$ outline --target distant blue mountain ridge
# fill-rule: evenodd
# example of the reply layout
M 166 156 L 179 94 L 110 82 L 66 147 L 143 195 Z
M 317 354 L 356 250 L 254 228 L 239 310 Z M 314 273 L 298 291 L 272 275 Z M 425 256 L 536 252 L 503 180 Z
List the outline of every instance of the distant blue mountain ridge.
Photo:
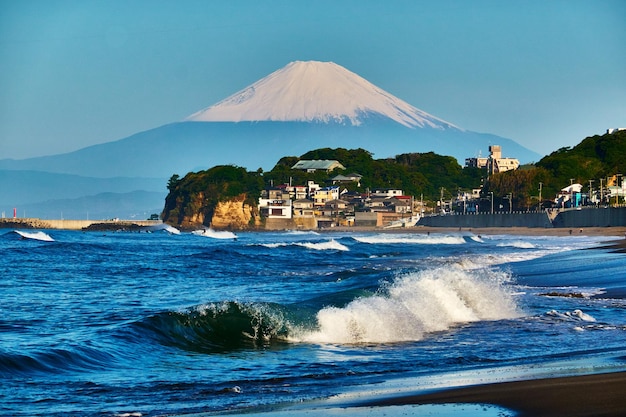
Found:
M 29 207 L 28 215 L 34 217 L 49 217 L 51 212 L 64 212 L 67 217 L 78 204 L 75 199 L 84 198 L 79 204 L 92 209 L 81 209 L 78 213 L 96 212 L 95 204 L 108 208 L 98 211 L 100 217 L 126 217 L 133 213 L 154 212 L 154 199 L 148 202 L 139 198 L 128 198 L 133 191 L 153 192 L 162 202 L 165 198 L 167 179 L 174 174 L 182 176 L 191 171 L 205 170 L 216 165 L 238 165 L 253 171 L 258 169 L 269 170 L 284 156 L 299 156 L 311 150 L 322 148 L 364 149 L 372 153 L 376 160 L 404 153 L 429 152 L 453 156 L 463 165 L 465 158 L 487 154 L 489 145 L 501 145 L 505 156 L 518 158 L 522 163 L 539 161 L 540 155 L 523 147 L 510 139 L 453 128 L 409 128 L 394 122 L 369 118 L 358 127 L 348 123 L 296 122 L 179 122 L 138 133 L 120 140 L 87 147 L 70 153 L 18 160 L 0 159 L 0 180 L 3 186 L 0 192 L 0 210 L 10 212 L 17 205 Z M 120 215 L 122 204 L 106 204 L 96 196 L 103 193 L 125 194 L 126 199 L 135 203 L 135 207 L 126 207 Z M 107 195 L 112 202 L 120 196 Z
M 353 149 L 361 148 L 373 153 L 375 160 L 404 153 L 431 152 L 455 157 L 462 166 L 466 157 L 476 157 L 480 153 L 487 155 L 489 145 L 501 145 L 504 156 L 517 158 L 523 163 L 538 161 L 541 156 L 511 140 L 494 135 L 454 129 L 420 128 L 408 128 L 397 123 L 380 120 L 371 120 L 358 126 L 338 123 L 292 122 L 187 122 L 173 123 L 139 133 L 117 141 L 92 146 L 64 154 L 19 160 L 0 160 L 0 170 L 33 170 L 101 178 L 124 177 L 168 178 L 173 174 L 183 175 L 190 171 L 206 169 L 216 165 L 232 164 L 254 170 L 261 168 L 269 171 L 282 156 L 298 156 L 315 149 L 328 147 Z

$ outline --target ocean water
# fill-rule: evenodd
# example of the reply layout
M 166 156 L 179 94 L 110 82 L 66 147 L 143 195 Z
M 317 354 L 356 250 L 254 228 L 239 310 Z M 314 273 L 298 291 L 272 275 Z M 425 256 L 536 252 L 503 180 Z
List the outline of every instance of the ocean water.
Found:
M 356 398 L 365 395 L 392 395 L 417 389 L 528 378 L 626 370 L 626 256 L 601 247 L 606 237 L 478 236 L 468 233 L 453 234 L 308 232 L 171 234 L 165 231 L 150 233 L 0 230 L 0 415 L 22 416 L 154 416 L 233 411 L 249 412 L 324 399 Z

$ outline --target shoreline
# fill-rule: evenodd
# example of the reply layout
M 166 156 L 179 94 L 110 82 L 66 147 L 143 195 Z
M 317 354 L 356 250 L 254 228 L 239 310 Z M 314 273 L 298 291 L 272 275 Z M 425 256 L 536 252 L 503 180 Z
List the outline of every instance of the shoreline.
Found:
M 248 232 L 276 232 L 292 230 L 326 233 L 344 232 L 365 233 L 406 234 L 455 233 L 470 233 L 476 235 L 509 235 L 532 236 L 603 236 L 626 239 L 626 226 L 587 227 L 575 228 L 560 227 L 556 228 L 522 227 L 449 227 L 419 226 L 388 228 L 372 226 L 339 226 L 330 228 L 274 230 L 261 229 L 229 230 L 235 232 L 243 233 Z M 0 228 L 13 229 L 78 230 L 87 231 L 94 231 L 128 229 L 138 230 L 144 227 L 162 223 L 162 221 L 146 220 L 45 220 L 34 218 L 2 218 L 0 222 Z
M 393 417 L 412 415 L 423 415 L 448 417 L 458 414 L 453 410 L 459 410 L 459 415 L 486 416 L 495 416 L 492 407 L 497 407 L 496 412 L 498 416 L 532 417 L 620 417 L 626 415 L 626 370 L 570 376 L 560 376 L 497 382 L 473 385 L 451 386 L 440 388 L 424 388 L 420 391 L 388 395 L 381 397 L 374 394 L 369 398 L 366 392 L 358 399 L 339 401 L 334 397 L 296 404 L 278 404 L 231 410 L 173 414 L 178 417 L 203 417 L 220 416 L 243 417 L 264 417 L 273 416 L 306 417 L 326 415 L 353 417 L 370 417 L 382 415 Z M 461 408 L 449 408 L 456 406 Z
M 622 238 L 626 239 L 626 226 L 596 227 L 572 228 L 543 228 L 521 227 L 486 227 L 480 228 L 450 227 L 418 226 L 403 228 L 394 228 L 388 229 L 376 227 L 363 227 L 355 226 L 353 227 L 336 227 L 317 230 L 323 233 L 342 232 L 369 232 L 392 233 L 416 233 L 420 234 L 437 233 L 470 233 L 476 235 L 509 235 L 542 236 L 602 236 Z
M 559 416 L 579 417 L 602 416 L 609 417 L 626 415 L 626 371 L 601 374 L 595 374 L 503 382 L 464 387 L 440 389 L 435 391 L 381 399 L 368 400 L 351 405 L 355 407 L 383 407 L 403 405 L 451 404 L 486 404 L 503 407 L 515 412 L 520 416 L 548 417 Z

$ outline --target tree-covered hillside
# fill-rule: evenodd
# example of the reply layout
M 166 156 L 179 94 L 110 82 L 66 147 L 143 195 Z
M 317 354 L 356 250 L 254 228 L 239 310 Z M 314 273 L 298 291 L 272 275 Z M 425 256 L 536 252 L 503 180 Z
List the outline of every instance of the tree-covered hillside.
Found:
M 310 179 L 323 186 L 332 184 L 331 178 L 337 175 L 356 173 L 362 175 L 360 186 L 355 183 L 344 185 L 351 191 L 364 192 L 380 188 L 402 189 L 406 195 L 423 196 L 424 200 L 439 200 L 442 190 L 444 199 L 448 200 L 456 196 L 459 190 L 466 191 L 484 186 L 481 193 L 483 201 L 493 195 L 496 207 L 502 204 L 508 206 L 507 196 L 512 196 L 514 210 L 524 210 L 539 207 L 539 189 L 541 183 L 541 199 L 548 205 L 558 191 L 573 182 L 583 184 L 587 192 L 590 179 L 595 190 L 599 188 L 601 180 L 606 184 L 607 177 L 626 173 L 626 131 L 589 137 L 573 148 L 562 148 L 541 159 L 536 165 L 524 166 L 517 170 L 487 176 L 487 171 L 476 168 L 462 168 L 453 157 L 438 155 L 434 153 L 409 153 L 386 159 L 373 159 L 371 153 L 363 149 L 324 148 L 310 151 L 300 156 L 288 156 L 281 158 L 270 172 L 249 172 L 244 168 L 232 166 L 217 166 L 205 171 L 189 173 L 182 178 L 177 175 L 172 176 L 168 184 L 169 193 L 163 214 L 163 219 L 175 224 L 198 213 L 210 219 L 217 202 L 244 194 L 250 206 L 254 206 L 263 189 L 284 184 L 305 185 Z M 336 170 L 331 173 L 320 171 L 310 173 L 290 168 L 300 159 L 311 160 L 315 159 L 338 160 L 346 170 Z
M 423 195 L 427 199 L 438 199 L 442 186 L 450 193 L 455 193 L 459 188 L 464 189 L 476 188 L 480 186 L 481 178 L 485 173 L 475 168 L 462 168 L 453 157 L 438 155 L 434 153 L 415 153 L 398 155 L 394 158 L 374 160 L 369 152 L 363 149 L 349 150 L 341 148 L 335 149 L 325 148 L 311 151 L 299 157 L 283 157 L 270 172 L 264 173 L 265 181 L 271 180 L 276 185 L 284 183 L 305 184 L 309 180 L 313 180 L 322 185 L 329 183 L 330 178 L 337 175 L 356 173 L 363 176 L 360 187 L 355 184 L 348 184 L 347 188 L 351 191 L 365 192 L 377 188 L 393 188 L 402 189 L 406 195 L 418 196 Z M 308 173 L 290 169 L 299 159 L 312 160 L 337 160 L 345 166 L 346 170 L 335 170 L 330 174 L 323 172 Z
M 626 131 L 618 131 L 611 134 L 597 135 L 585 138 L 582 142 L 572 148 L 568 147 L 559 149 L 546 156 L 534 165 L 520 170 L 498 174 L 491 176 L 485 187 L 485 193 L 493 192 L 495 196 L 503 196 L 509 193 L 513 193 L 514 207 L 522 209 L 538 205 L 539 188 L 541 182 L 542 200 L 553 200 L 555 195 L 563 188 L 568 186 L 572 183 L 579 183 L 583 185 L 583 190 L 588 193 L 590 181 L 593 190 L 598 190 L 601 184 L 605 186 L 607 178 L 626 172 Z

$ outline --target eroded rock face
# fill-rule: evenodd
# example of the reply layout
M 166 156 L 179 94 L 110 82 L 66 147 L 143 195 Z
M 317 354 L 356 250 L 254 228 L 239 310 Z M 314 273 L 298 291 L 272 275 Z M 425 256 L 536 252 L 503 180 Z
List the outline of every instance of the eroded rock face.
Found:
M 241 230 L 264 228 L 257 207 L 249 204 L 246 193 L 222 201 L 218 201 L 206 198 L 204 191 L 182 197 L 178 197 L 168 205 L 164 211 L 163 219 L 167 223 L 186 230 L 192 230 L 204 227 L 210 227 L 216 229 Z
M 253 207 L 245 203 L 246 195 L 241 195 L 226 201 L 218 202 L 215 208 L 213 216 L 210 224 L 213 229 L 221 229 L 240 230 L 259 227 L 261 223 L 256 207 Z

